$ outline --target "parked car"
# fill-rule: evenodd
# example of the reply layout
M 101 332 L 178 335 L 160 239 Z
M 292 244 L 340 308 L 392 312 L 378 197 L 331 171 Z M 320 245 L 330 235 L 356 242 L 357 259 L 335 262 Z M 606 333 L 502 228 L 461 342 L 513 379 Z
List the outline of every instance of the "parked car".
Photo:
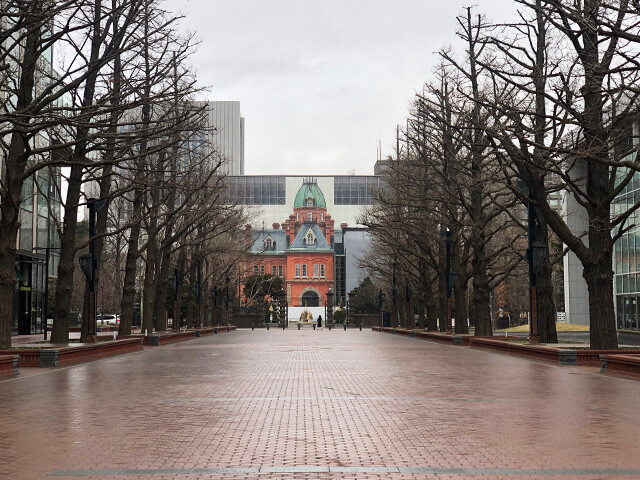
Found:
M 120 322 L 120 316 L 115 314 L 101 314 L 97 315 L 97 323 L 100 324 L 118 325 Z

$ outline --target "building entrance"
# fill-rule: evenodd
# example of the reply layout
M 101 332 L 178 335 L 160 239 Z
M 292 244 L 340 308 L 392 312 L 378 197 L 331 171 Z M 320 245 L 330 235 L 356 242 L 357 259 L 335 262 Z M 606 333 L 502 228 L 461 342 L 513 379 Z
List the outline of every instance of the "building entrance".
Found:
M 312 307 L 316 307 L 320 306 L 320 299 L 317 293 L 313 291 L 306 291 L 302 296 L 302 306 Z

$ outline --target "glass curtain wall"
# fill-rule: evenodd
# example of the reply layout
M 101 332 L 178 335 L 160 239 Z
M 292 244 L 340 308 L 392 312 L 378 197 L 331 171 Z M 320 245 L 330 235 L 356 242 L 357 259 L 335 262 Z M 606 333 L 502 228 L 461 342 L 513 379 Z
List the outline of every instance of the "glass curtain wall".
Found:
M 624 224 L 628 229 L 622 237 L 616 241 L 614 249 L 614 261 L 616 304 L 616 317 L 617 328 L 621 330 L 640 330 L 639 320 L 640 316 L 639 306 L 640 300 L 640 212 L 636 210 Z M 612 210 L 614 218 L 627 210 L 640 201 L 640 173 L 636 172 L 632 180 L 616 198 Z M 634 154 L 627 157 L 629 161 L 633 160 Z M 619 173 L 619 176 L 626 175 L 627 171 Z

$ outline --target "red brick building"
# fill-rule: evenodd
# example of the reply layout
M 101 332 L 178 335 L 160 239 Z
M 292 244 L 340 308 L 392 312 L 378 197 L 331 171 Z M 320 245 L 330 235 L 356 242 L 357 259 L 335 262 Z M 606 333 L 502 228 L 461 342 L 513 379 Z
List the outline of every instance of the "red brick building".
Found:
M 278 275 L 283 279 L 283 284 L 289 306 L 324 306 L 329 290 L 334 290 L 334 221 L 327 212 L 325 198 L 314 178 L 305 178 L 295 198 L 293 213 L 282 224 L 274 223 L 271 230 L 252 230 L 249 224 L 246 228 L 245 240 L 250 249 L 250 256 L 245 267 L 245 276 L 256 273 Z

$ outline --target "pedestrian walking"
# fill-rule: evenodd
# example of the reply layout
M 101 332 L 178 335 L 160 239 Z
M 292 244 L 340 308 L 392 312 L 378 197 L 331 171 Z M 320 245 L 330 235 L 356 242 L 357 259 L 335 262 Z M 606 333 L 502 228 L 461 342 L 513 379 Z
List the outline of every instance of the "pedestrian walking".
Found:
M 319 315 L 317 321 L 317 326 L 319 329 L 323 329 L 322 324 L 322 319 L 321 315 Z

